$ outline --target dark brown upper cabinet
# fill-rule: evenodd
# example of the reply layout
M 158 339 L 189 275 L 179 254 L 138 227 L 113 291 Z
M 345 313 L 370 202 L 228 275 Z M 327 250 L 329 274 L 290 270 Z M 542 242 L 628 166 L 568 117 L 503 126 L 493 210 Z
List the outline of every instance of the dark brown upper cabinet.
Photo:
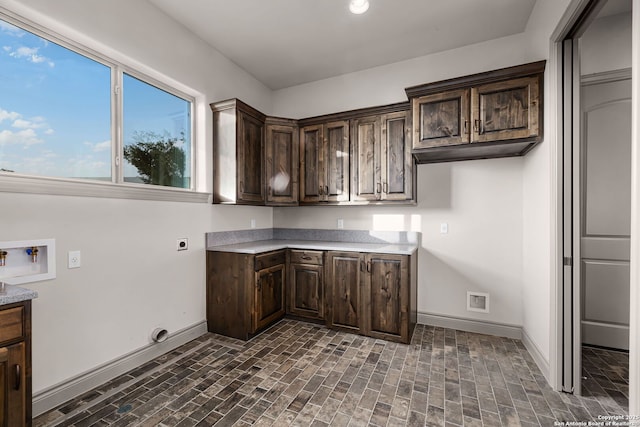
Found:
M 413 119 L 416 124 L 415 137 L 413 144 L 413 149 L 420 149 L 469 143 L 469 113 L 470 89 L 461 89 L 417 97 L 412 100 Z
M 213 112 L 213 130 L 214 134 L 213 145 L 213 166 L 214 182 L 213 203 L 265 205 L 264 151 L 265 145 L 265 116 L 261 113 L 239 100 L 232 99 L 210 105 Z
M 496 83 L 488 84 L 472 88 L 471 93 L 471 116 L 474 120 L 472 142 L 482 142 L 521 139 L 535 137 L 539 135 L 540 130 L 538 122 L 543 110 L 539 107 L 540 96 L 539 77 L 526 77 Z
M 296 122 L 292 120 L 267 117 L 266 122 L 266 145 L 265 149 L 266 161 L 266 204 L 278 206 L 297 205 L 299 192 L 298 186 L 299 174 L 299 134 Z
M 340 120 L 300 127 L 300 204 L 336 203 L 349 201 L 349 122 L 345 120 Z
M 411 101 L 415 127 L 413 143 L 413 155 L 419 163 L 426 163 L 499 157 L 520 156 L 525 154 L 541 141 L 543 133 L 542 121 L 543 115 L 542 88 L 545 60 L 518 66 L 407 88 L 406 92 Z
M 411 154 L 411 124 L 410 111 L 407 110 L 353 119 L 351 126 L 352 133 L 351 156 L 352 171 L 351 200 L 355 202 L 364 201 L 406 201 L 415 200 L 413 191 L 414 187 L 413 160 Z

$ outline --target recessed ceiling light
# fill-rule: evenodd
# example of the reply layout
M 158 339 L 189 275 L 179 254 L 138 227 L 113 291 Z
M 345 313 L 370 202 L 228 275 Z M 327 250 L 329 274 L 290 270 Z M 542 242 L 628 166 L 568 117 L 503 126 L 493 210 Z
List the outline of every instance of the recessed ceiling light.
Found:
M 367 0 L 351 0 L 349 6 L 350 11 L 355 14 L 362 14 L 366 12 L 368 10 L 369 6 L 369 1 Z

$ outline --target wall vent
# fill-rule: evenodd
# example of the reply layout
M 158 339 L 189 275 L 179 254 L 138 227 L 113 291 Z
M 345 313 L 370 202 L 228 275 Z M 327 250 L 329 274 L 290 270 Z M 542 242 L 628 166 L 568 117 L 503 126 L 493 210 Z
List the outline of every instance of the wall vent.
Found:
M 472 311 L 485 313 L 489 313 L 489 306 L 490 298 L 488 293 L 479 292 L 471 291 L 467 291 L 467 311 Z

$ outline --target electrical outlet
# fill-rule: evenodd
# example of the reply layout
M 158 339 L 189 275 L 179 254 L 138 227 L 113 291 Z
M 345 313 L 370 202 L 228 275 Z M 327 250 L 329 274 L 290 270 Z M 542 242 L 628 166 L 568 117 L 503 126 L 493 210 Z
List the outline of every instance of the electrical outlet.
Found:
M 340 229 L 344 229 L 344 220 L 342 219 L 337 219 L 337 228 Z
M 70 269 L 77 268 L 81 267 L 81 252 L 79 251 L 69 251 L 68 254 L 68 268 Z
M 188 238 L 181 238 L 177 240 L 177 250 L 180 251 L 188 250 Z
M 440 233 L 443 234 L 447 234 L 448 232 L 448 223 L 441 223 L 440 226 Z
M 257 228 L 256 227 L 256 221 L 255 219 L 251 219 L 250 222 L 250 227 L 253 229 Z

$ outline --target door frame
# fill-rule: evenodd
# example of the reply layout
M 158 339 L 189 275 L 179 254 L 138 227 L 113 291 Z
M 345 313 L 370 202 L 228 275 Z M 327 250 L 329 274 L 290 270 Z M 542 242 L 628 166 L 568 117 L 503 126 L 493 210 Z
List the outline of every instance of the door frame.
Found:
M 565 385 L 564 360 L 565 341 L 563 339 L 564 323 L 563 312 L 563 281 L 564 269 L 563 203 L 564 123 L 563 93 L 565 89 L 563 82 L 564 73 L 563 42 L 584 16 L 586 9 L 594 7 L 595 0 L 571 0 L 565 12 L 550 39 L 549 73 L 548 77 L 550 92 L 555 95 L 555 102 L 549 104 L 551 128 L 556 130 L 553 136 L 556 145 L 551 149 L 551 263 L 550 358 L 550 383 L 555 390 L 562 390 Z M 629 414 L 635 415 L 640 414 L 640 327 L 640 260 L 640 91 L 640 43 L 632 43 L 632 151 L 630 261 L 630 308 L 629 391 Z M 640 8 L 632 7 L 632 40 L 640 40 Z M 571 378 L 581 375 L 580 371 L 571 372 Z

